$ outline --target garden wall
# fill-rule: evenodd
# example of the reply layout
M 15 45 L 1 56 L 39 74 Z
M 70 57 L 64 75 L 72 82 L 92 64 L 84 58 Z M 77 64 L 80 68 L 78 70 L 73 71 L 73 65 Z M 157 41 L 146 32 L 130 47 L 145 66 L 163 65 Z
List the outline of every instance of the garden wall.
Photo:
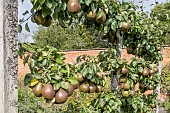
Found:
M 68 63 L 75 63 L 76 61 L 77 56 L 85 54 L 96 56 L 97 56 L 100 51 L 103 51 L 107 49 L 95 49 L 93 50 L 89 50 L 73 51 L 68 51 L 62 52 L 65 54 L 66 60 L 65 62 Z M 29 68 L 28 65 L 23 66 L 25 65 L 23 65 L 23 60 L 19 58 L 18 59 L 18 73 L 19 77 L 18 75 L 19 78 L 29 72 Z M 166 66 L 167 63 L 170 62 L 170 47 L 164 47 L 163 52 L 163 60 L 162 65 L 165 66 Z M 128 62 L 133 55 L 131 55 L 127 54 L 126 49 L 123 49 L 122 52 L 122 57 L 128 60 Z

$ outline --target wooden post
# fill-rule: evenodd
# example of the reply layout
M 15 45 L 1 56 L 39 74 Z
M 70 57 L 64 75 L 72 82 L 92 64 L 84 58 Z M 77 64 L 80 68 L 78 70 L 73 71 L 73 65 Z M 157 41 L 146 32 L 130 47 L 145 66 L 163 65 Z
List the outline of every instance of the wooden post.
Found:
M 17 81 L 18 75 L 18 59 L 17 46 L 18 30 L 17 25 L 18 27 L 18 0 L 0 0 L 0 77 L 0 111 L 1 109 L 0 113 L 18 113 L 18 105 L 17 107 L 18 99 L 18 89 L 17 91 L 18 83 L 18 79 Z

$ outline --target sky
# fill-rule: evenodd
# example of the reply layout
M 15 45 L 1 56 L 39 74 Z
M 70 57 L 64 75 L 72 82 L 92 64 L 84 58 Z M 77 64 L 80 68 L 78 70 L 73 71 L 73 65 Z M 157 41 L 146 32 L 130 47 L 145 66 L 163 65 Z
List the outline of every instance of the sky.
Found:
M 38 26 L 34 23 L 31 22 L 29 18 L 28 23 L 29 26 L 31 31 L 30 33 L 26 31 L 24 27 L 25 25 L 26 24 L 21 25 L 23 26 L 23 30 L 22 33 L 19 33 L 19 42 L 33 42 L 32 38 L 31 37 L 33 34 L 33 32 L 36 32 Z M 22 14 L 27 10 L 30 11 L 32 7 L 32 5 L 30 1 L 31 0 L 24 0 L 23 5 L 21 1 L 22 0 L 18 0 L 18 19 L 22 19 L 23 18 Z M 145 8 L 144 10 L 150 12 L 151 10 L 154 6 L 150 6 L 150 4 L 154 4 L 156 2 L 154 1 L 158 1 L 158 3 L 167 2 L 165 1 L 170 1 L 170 0 L 142 0 L 144 1 L 144 4 L 143 4 Z M 134 1 L 135 4 L 139 4 L 138 2 L 141 0 L 123 0 L 126 1 Z M 29 17 L 29 16 L 28 14 L 25 18 Z

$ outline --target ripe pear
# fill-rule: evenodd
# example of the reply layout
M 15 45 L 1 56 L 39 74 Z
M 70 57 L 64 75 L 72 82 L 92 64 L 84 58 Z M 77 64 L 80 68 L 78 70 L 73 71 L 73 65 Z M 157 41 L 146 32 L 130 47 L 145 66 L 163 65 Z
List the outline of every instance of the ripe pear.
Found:
M 90 89 L 90 86 L 88 82 L 86 82 L 82 84 L 79 86 L 79 89 L 81 92 L 88 93 Z
M 129 95 L 129 91 L 123 91 L 122 94 L 123 97 L 128 97 Z
M 86 15 L 87 17 L 88 18 L 94 20 L 96 17 L 96 13 L 91 11 Z
M 34 17 L 35 23 L 39 25 L 44 23 L 46 19 L 47 18 L 43 18 L 42 15 L 41 11 L 39 11 L 35 13 Z
M 148 68 L 144 68 L 142 74 L 144 76 L 148 76 L 149 74 L 149 69 Z
M 106 14 L 103 14 L 103 16 L 101 18 L 97 19 L 96 20 L 97 23 L 104 23 L 106 20 Z
M 90 91 L 88 92 L 93 93 L 96 91 L 96 86 L 92 83 L 90 83 Z
M 61 88 L 60 88 L 55 95 L 55 100 L 58 104 L 66 102 L 68 98 L 68 95 L 66 91 Z
M 121 72 L 123 74 L 127 74 L 128 73 L 128 69 L 124 66 L 123 65 Z
M 54 89 L 52 85 L 48 83 L 47 85 L 46 83 L 42 89 L 42 96 L 47 99 L 52 99 L 53 98 L 55 93 Z
M 52 17 L 48 15 L 47 14 L 45 21 L 42 25 L 42 26 L 49 27 L 51 25 Z
M 40 82 L 37 84 L 36 85 L 32 90 L 33 94 L 38 97 L 41 96 L 42 92 L 43 84 Z
M 68 88 L 67 92 L 69 97 L 70 96 L 73 94 L 74 89 L 73 85 L 70 84 L 72 83 L 67 82 Z
M 81 6 L 78 1 L 79 0 L 69 0 L 67 6 L 67 8 L 68 12 L 73 13 L 77 13 L 81 10 Z
M 77 73 L 77 78 L 79 82 L 83 82 L 84 80 L 84 78 L 82 74 L 81 73 Z
M 103 87 L 101 85 L 97 85 L 96 88 L 96 93 L 102 92 L 103 91 Z
M 123 22 L 122 25 L 122 29 L 124 30 L 128 30 L 130 27 L 130 20 L 126 21 L 128 22 Z

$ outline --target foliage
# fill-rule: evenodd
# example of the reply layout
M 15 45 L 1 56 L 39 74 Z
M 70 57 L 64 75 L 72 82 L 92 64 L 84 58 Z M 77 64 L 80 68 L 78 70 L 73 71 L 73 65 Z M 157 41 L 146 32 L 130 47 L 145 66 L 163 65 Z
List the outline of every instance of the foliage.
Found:
M 121 22 L 127 21 L 129 18 L 131 14 L 132 17 L 135 12 L 134 8 L 135 9 L 136 8 L 132 3 L 126 2 L 125 1 L 123 5 L 119 2 L 121 1 L 114 1 L 112 2 L 108 0 L 104 1 L 99 0 L 93 1 L 90 0 L 86 1 L 80 0 L 79 3 L 81 6 L 81 10 L 79 13 L 75 14 L 69 13 L 67 10 L 67 2 L 69 1 L 59 1 L 61 2 L 56 1 L 52 0 L 54 1 L 42 0 L 44 1 L 38 0 L 32 0 L 31 2 L 33 6 L 30 13 L 34 15 L 36 11 L 42 11 L 41 13 L 42 17 L 47 17 L 45 16 L 50 15 L 52 16 L 54 20 L 58 20 L 59 24 L 64 27 L 66 27 L 70 25 L 72 25 L 72 23 L 77 23 L 73 25 L 80 24 L 84 23 L 84 24 L 94 28 L 95 26 L 95 29 L 100 29 L 100 32 L 104 27 L 105 29 L 104 30 L 108 32 L 110 31 L 113 32 L 112 30 L 116 31 L 116 28 L 121 28 L 117 26 L 121 26 Z M 108 15 L 108 18 L 105 24 L 98 24 L 94 22 L 96 21 L 90 20 L 86 17 L 86 14 L 90 12 L 91 10 L 97 14 L 96 20 L 102 17 L 104 15 Z M 24 22 L 24 18 L 22 19 L 20 19 L 20 23 L 22 23 Z M 29 13 L 29 11 L 27 11 L 22 15 L 25 15 Z M 122 11 L 126 11 L 125 12 L 121 14 Z M 124 6 L 124 7 L 121 6 L 125 5 Z M 133 24 L 133 19 L 132 22 Z
M 107 42 L 100 40 L 96 40 L 96 37 L 94 33 L 93 33 L 87 29 L 82 25 L 79 26 L 75 28 L 62 28 L 60 25 L 54 24 L 46 28 L 40 28 L 35 34 L 34 32 L 33 38 L 36 44 L 40 47 L 44 47 L 44 45 L 46 45 L 54 47 L 58 49 L 59 50 L 65 50 L 82 49 L 87 49 L 101 47 L 107 47 Z
M 34 16 L 38 13 L 40 12 L 40 16 L 45 17 L 49 15 L 55 20 L 64 28 L 69 27 L 75 28 L 76 26 L 83 25 L 87 29 L 96 35 L 100 35 L 98 34 L 103 33 L 108 36 L 107 37 L 106 39 L 108 39 L 111 45 L 116 45 L 116 42 L 122 35 L 124 39 L 123 45 L 137 50 L 136 55 L 143 58 L 148 61 L 151 61 L 156 62 L 160 60 L 162 60 L 161 54 L 156 48 L 161 46 L 164 40 L 159 37 L 163 35 L 163 33 L 162 29 L 158 30 L 159 26 L 159 20 L 153 16 L 149 17 L 148 16 L 142 9 L 140 9 L 131 2 L 121 2 L 117 0 L 112 2 L 113 1 L 108 0 L 104 1 L 100 0 L 93 1 L 89 0 L 87 1 L 79 0 L 78 3 L 81 7 L 81 8 L 80 12 L 74 13 L 69 12 L 69 8 L 67 1 L 63 1 L 57 2 L 59 1 L 37 0 L 32 0 L 31 2 L 33 6 L 31 11 L 32 17 L 32 22 L 34 22 Z M 96 15 L 95 19 L 89 19 L 87 15 L 91 11 L 96 14 Z M 24 22 L 24 18 L 19 20 L 21 24 Z M 106 21 L 105 18 L 101 23 L 100 21 L 105 17 L 106 17 Z M 25 15 L 29 13 L 29 11 L 26 11 Z M 147 57 L 147 56 L 151 56 L 152 57 Z M 119 37 L 118 34 L 120 35 Z
M 156 103 L 158 103 L 154 100 L 156 100 L 156 95 L 141 95 L 143 96 L 139 95 L 137 95 L 131 98 L 126 99 L 123 101 L 123 105 L 121 106 L 123 106 L 123 110 L 127 112 L 127 113 L 131 113 L 133 110 L 133 113 L 143 112 L 146 113 L 153 113 L 156 111 L 152 110 L 155 108 L 151 107 L 151 104 Z
M 89 109 L 93 109 L 92 110 L 96 112 L 94 113 L 120 113 L 121 111 L 121 107 L 122 103 L 120 99 L 115 97 L 117 96 L 116 95 L 112 93 L 108 92 L 107 93 L 105 92 L 106 93 L 101 93 L 98 97 L 91 102 Z
M 35 49 L 36 51 L 31 53 L 33 53 L 31 57 L 29 57 L 29 61 L 25 61 L 29 64 L 31 70 L 31 74 L 27 74 L 25 78 L 25 85 L 31 86 L 35 85 L 33 81 L 35 78 L 39 81 L 45 83 L 51 83 L 56 91 L 58 89 L 61 87 L 67 90 L 66 82 L 68 81 L 72 83 L 76 81 L 76 76 L 74 76 L 76 72 L 80 72 L 87 81 L 90 81 L 98 85 L 99 84 L 104 86 L 106 81 L 103 77 L 103 75 L 97 76 L 97 73 L 100 72 L 110 71 L 115 73 L 119 73 L 119 76 L 127 77 L 125 83 L 120 83 L 118 87 L 119 87 L 117 95 L 112 92 L 106 91 L 108 92 L 99 93 L 100 96 L 92 99 L 87 103 L 83 106 L 90 106 L 89 109 L 83 108 L 85 107 L 79 105 L 76 101 L 72 101 L 74 109 L 81 109 L 81 111 L 88 113 L 94 111 L 99 112 L 99 113 L 106 109 L 111 112 L 111 108 L 119 111 L 116 112 L 120 112 L 120 109 L 118 109 L 118 106 L 127 111 L 130 111 L 130 109 L 137 109 L 133 112 L 151 112 L 154 110 L 148 107 L 152 104 L 157 104 L 156 95 L 145 96 L 144 94 L 146 90 L 150 90 L 149 89 L 150 84 L 155 89 L 158 85 L 160 80 L 160 76 L 155 72 L 144 76 L 143 73 L 145 67 L 151 70 L 157 66 L 157 64 L 154 64 L 141 58 L 131 58 L 131 62 L 129 63 L 124 59 L 120 58 L 116 58 L 117 56 L 112 52 L 117 50 L 112 48 L 107 51 L 101 52 L 100 51 L 99 56 L 96 57 L 84 55 L 77 58 L 77 64 L 71 66 L 75 68 L 63 67 L 68 65 L 64 63 L 62 54 L 57 53 L 56 48 L 46 47 L 40 49 Z M 135 90 L 135 86 L 138 82 L 145 85 L 144 88 L 140 88 L 139 90 Z M 107 107 L 101 107 L 105 105 L 100 101 L 107 102 L 102 99 L 109 98 L 107 97 L 113 98 L 108 101 Z M 131 86 L 128 90 L 121 86 L 125 84 L 126 83 Z M 129 70 L 125 75 L 122 71 L 123 66 Z M 123 91 L 128 91 L 128 95 L 125 97 L 122 95 Z M 117 107 L 113 108 L 112 104 L 118 102 L 118 105 L 114 104 Z M 44 63 L 43 59 L 48 59 L 47 61 L 48 63 Z M 108 79 L 112 78 L 112 73 L 109 73 L 110 77 Z M 133 92 L 135 92 L 135 96 L 130 95 Z M 132 108 L 126 109 L 128 105 L 128 107 L 132 106 Z M 50 69 L 55 66 L 55 70 Z M 97 102 L 95 107 L 93 102 Z M 103 64 L 102 65 L 101 61 L 106 63 Z M 111 84 L 107 82 L 107 86 Z M 47 74 L 50 76 L 43 76 Z M 103 105 L 99 106 L 101 102 Z M 98 98 L 100 100 L 94 100 Z M 110 101 L 113 99 L 113 103 Z M 138 101 L 134 100 L 138 98 Z M 27 46 L 27 51 L 29 51 L 28 48 Z M 47 64 L 43 66 L 42 64 Z M 27 77 L 29 75 L 32 77 Z M 103 55 L 107 55 L 103 57 Z M 108 95 L 112 95 L 111 97 Z M 98 111 L 95 110 L 98 109 Z M 33 64 L 34 61 L 34 66 Z
M 170 99 L 168 97 L 163 104 L 164 106 L 163 107 L 168 111 L 166 112 L 170 112 Z
M 162 35 L 161 36 L 165 38 L 165 42 L 166 44 L 170 44 L 170 28 L 169 30 L 170 24 L 170 10 L 169 12 L 170 6 L 170 2 L 165 2 L 167 3 L 158 4 L 152 9 L 151 16 L 158 19 L 160 21 L 159 24 L 159 29 L 163 31 Z
M 73 70 L 71 64 L 69 66 L 69 64 L 67 65 L 64 63 L 65 57 L 62 56 L 65 54 L 58 53 L 57 49 L 54 49 L 56 48 L 46 46 L 46 47 L 39 49 L 41 48 L 32 48 L 32 54 L 30 57 L 29 53 L 24 60 L 24 62 L 27 62 L 29 66 L 31 73 L 28 73 L 25 78 L 25 85 L 28 85 L 28 83 L 32 83 L 32 79 L 35 79 L 42 83 L 50 83 L 53 85 L 54 89 L 54 90 L 58 90 L 60 87 L 65 89 L 69 89 L 68 88 L 66 84 L 68 82 L 74 83 L 77 82 L 75 75 L 76 72 L 73 72 Z M 34 83 L 33 86 L 35 85 Z M 29 59 L 29 63 L 28 61 Z M 72 71 L 70 71 L 71 69 Z
M 168 63 L 162 70 L 162 75 L 160 89 L 160 91 L 165 97 L 166 95 L 165 100 L 165 101 L 161 103 L 163 107 L 167 110 L 169 110 L 166 112 L 170 112 L 170 100 L 169 96 L 170 92 L 170 84 L 169 86 L 170 82 L 170 63 Z
M 90 80 L 95 76 L 94 82 L 98 84 L 100 77 L 95 77 L 100 70 L 101 72 L 110 71 L 110 77 L 108 76 L 111 80 L 111 84 L 113 84 L 112 76 L 113 77 L 117 76 L 120 80 L 120 75 L 124 78 L 123 82 L 119 82 L 116 92 L 108 93 L 99 93 L 102 95 L 94 100 L 98 103 L 94 106 L 93 102 L 87 105 L 92 110 L 99 110 L 99 113 L 105 109 L 109 110 L 108 113 L 113 112 L 111 108 L 113 104 L 119 102 L 115 105 L 119 109 L 113 108 L 113 109 L 118 111 L 119 113 L 121 108 L 123 111 L 128 112 L 146 112 L 150 113 L 154 111 L 154 109 L 158 103 L 157 100 L 157 94 L 145 95 L 145 91 L 149 89 L 152 90 L 156 88 L 160 82 L 161 77 L 158 73 L 158 61 L 162 60 L 161 48 L 160 46 L 164 43 L 164 39 L 159 36 L 163 36 L 163 31 L 159 27 L 159 20 L 151 15 L 150 17 L 142 10 L 137 11 L 139 8 L 130 2 L 121 2 L 117 0 L 113 1 L 107 0 L 90 0 L 82 1 L 84 0 L 79 0 L 77 4 L 78 4 L 80 10 L 73 13 L 69 10 L 69 6 L 67 6 L 67 1 L 61 0 L 62 1 L 36 0 L 31 0 L 33 6 L 32 11 L 33 18 L 35 21 L 35 17 L 38 14 L 42 21 L 48 16 L 50 16 L 60 24 L 63 28 L 70 27 L 74 28 L 79 25 L 83 25 L 90 31 L 94 32 L 95 36 L 101 33 L 103 33 L 105 37 L 100 38 L 107 39 L 112 46 L 108 51 L 99 54 L 98 59 L 88 56 L 83 57 L 84 61 L 81 61 L 81 56 L 78 68 L 78 70 L 86 79 Z M 56 83 L 58 83 L 58 77 L 53 76 L 53 75 L 57 73 L 57 76 L 60 76 L 60 80 L 65 82 L 70 73 L 69 72 L 67 64 L 58 62 L 56 59 L 59 59 L 63 61 L 62 56 L 60 56 L 54 48 L 49 48 L 44 47 L 43 49 L 39 49 L 35 52 L 35 56 L 31 57 L 39 65 L 35 65 L 31 72 L 34 75 L 32 72 L 40 73 L 40 77 L 47 80 L 46 82 L 52 83 L 50 79 L 52 77 L 41 77 L 46 73 L 50 72 L 54 78 Z M 139 57 L 133 58 L 129 63 L 125 60 L 119 57 L 120 53 L 118 46 L 120 46 L 120 41 L 123 37 L 123 45 L 131 48 L 136 51 L 132 54 Z M 96 15 L 95 19 L 89 19 L 87 15 L 91 11 L 97 14 Z M 46 70 L 43 69 L 45 65 L 42 66 L 43 62 L 41 61 L 45 58 L 49 63 Z M 84 113 L 89 112 L 86 108 L 89 108 L 84 106 L 85 107 L 80 108 Z M 140 84 L 139 90 L 135 90 L 135 86 L 138 81 Z M 104 102 L 108 103 L 106 108 L 104 108 Z M 53 70 L 50 69 L 56 65 L 58 66 Z M 20 20 L 21 24 L 24 22 L 24 19 Z M 59 69 L 63 68 L 64 73 Z M 38 25 L 43 23 L 36 22 Z M 109 94 L 111 96 L 108 101 Z M 43 55 L 45 50 L 45 56 Z M 38 62 L 40 57 L 40 63 Z M 118 49 L 113 49 L 116 47 Z M 37 66 L 39 70 L 37 70 Z M 135 94 L 131 93 L 134 92 Z
M 162 72 L 161 85 L 161 93 L 167 93 L 168 91 L 169 89 L 170 91 L 170 84 L 169 86 L 170 82 L 170 63 L 169 63 L 163 68 Z
M 82 56 L 77 57 L 77 62 L 78 66 L 77 67 L 77 71 L 81 73 L 86 80 L 87 78 L 87 80 L 92 82 L 96 84 L 96 85 L 100 85 L 104 86 L 105 84 L 105 82 L 104 77 L 103 77 L 97 74 L 100 72 L 101 72 L 100 66 L 98 64 L 97 58 L 96 58 L 93 56 L 86 55 L 82 55 Z

